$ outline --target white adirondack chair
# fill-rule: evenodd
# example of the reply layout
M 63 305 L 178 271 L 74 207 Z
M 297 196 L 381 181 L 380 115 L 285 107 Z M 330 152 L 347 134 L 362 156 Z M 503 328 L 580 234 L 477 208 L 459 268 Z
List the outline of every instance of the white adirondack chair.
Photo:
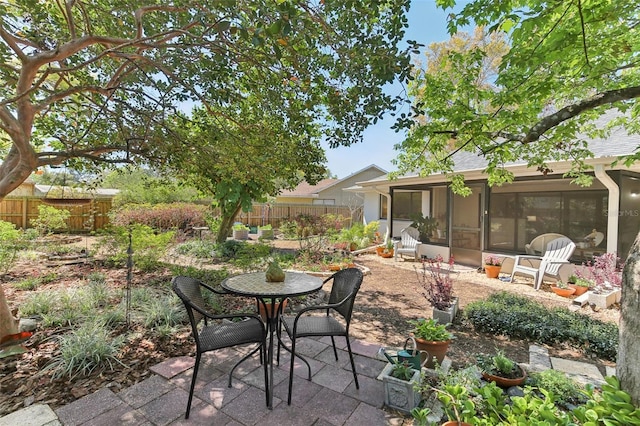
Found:
M 412 255 L 416 260 L 418 259 L 419 247 L 421 243 L 419 240 L 419 231 L 412 227 L 407 227 L 401 231 L 401 241 L 394 241 L 394 260 L 397 261 L 398 255 Z
M 535 255 L 544 256 L 546 247 L 548 243 L 555 239 L 560 238 L 566 238 L 566 236 L 561 234 L 555 233 L 544 233 L 546 234 L 541 234 L 532 239 L 530 243 L 525 245 L 525 252 L 530 255 Z
M 511 282 L 514 282 L 514 276 L 517 274 L 532 276 L 534 280 L 534 289 L 539 290 L 545 275 L 557 278 L 559 277 L 559 270 L 562 265 L 570 263 L 569 259 L 572 255 L 576 247 L 575 243 L 566 237 L 561 237 L 548 242 L 544 256 L 520 255 L 516 256 L 511 276 Z M 540 262 L 538 267 L 533 266 L 532 260 L 537 260 Z M 528 262 L 530 266 L 523 265 L 522 262 Z

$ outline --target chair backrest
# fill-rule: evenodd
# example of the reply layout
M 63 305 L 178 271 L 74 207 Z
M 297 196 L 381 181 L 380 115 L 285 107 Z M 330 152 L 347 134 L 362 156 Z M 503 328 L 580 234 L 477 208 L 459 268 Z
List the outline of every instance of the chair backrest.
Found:
M 552 275 L 558 275 L 558 272 L 562 264 L 556 263 L 546 263 L 545 261 L 555 260 L 568 261 L 572 255 L 576 247 L 575 243 L 567 237 L 555 239 L 548 243 L 546 251 L 542 258 L 542 262 L 545 262 L 547 266 L 543 272 Z
M 345 303 L 335 309 L 345 318 L 345 319 L 349 324 L 356 295 L 363 281 L 363 273 L 357 268 L 347 268 L 339 271 L 332 275 L 328 280 L 333 279 L 332 289 L 329 298 L 329 304 L 338 303 L 350 295 L 352 296 Z
M 595 232 L 593 238 L 593 246 L 596 247 L 597 247 L 603 242 L 604 238 L 604 233 L 602 232 Z
M 206 305 L 201 290 L 201 282 L 193 278 L 184 276 L 177 276 L 172 279 L 172 289 L 183 302 L 187 311 L 192 327 L 195 336 L 197 336 L 197 325 L 205 316 L 197 310 L 206 311 Z
M 527 254 L 534 255 L 538 253 L 545 254 L 545 250 L 549 242 L 556 239 L 561 238 L 567 238 L 564 235 L 556 233 L 544 233 L 546 234 L 541 234 L 532 239 L 530 243 L 525 245 L 525 250 Z
M 404 248 L 415 248 L 419 242 L 420 244 L 419 237 L 420 235 L 418 230 L 412 227 L 406 227 L 401 232 L 401 246 Z

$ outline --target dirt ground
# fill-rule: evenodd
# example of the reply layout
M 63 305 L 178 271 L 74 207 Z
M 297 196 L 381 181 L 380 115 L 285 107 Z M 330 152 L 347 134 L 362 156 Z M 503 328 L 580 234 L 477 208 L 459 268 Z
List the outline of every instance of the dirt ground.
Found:
M 195 353 L 188 327 L 184 327 L 178 334 L 169 339 L 158 339 L 141 329 L 133 330 L 135 337 L 128 342 L 121 360 L 124 366 L 116 365 L 114 371 L 103 371 L 72 379 L 51 379 L 51 374 L 43 369 L 58 351 L 55 336 L 66 330 L 38 330 L 26 344 L 29 352 L 18 357 L 0 360 L 0 416 L 36 402 L 51 404 L 54 409 L 106 386 L 111 387 L 115 392 L 149 376 L 149 367 L 169 357 Z M 420 291 L 415 268 L 420 267 L 420 263 L 381 258 L 372 253 L 356 256 L 356 263 L 368 271 L 356 300 L 351 330 L 353 337 L 385 347 L 400 347 L 409 335 L 409 320 L 431 316 L 431 308 Z M 528 362 L 528 342 L 476 332 L 471 326 L 457 319 L 452 328 L 455 338 L 448 352 L 454 366 L 462 366 L 475 361 L 475 354 L 501 349 L 518 362 Z M 462 310 L 470 302 L 484 298 L 492 292 L 508 290 L 534 298 L 549 306 L 568 306 L 570 299 L 561 298 L 552 293 L 547 286 L 536 292 L 524 278 L 518 283 L 506 283 L 496 279 L 488 279 L 485 275 L 464 267 L 455 277 L 454 288 Z M 84 265 L 69 265 L 55 268 L 59 279 L 40 288 L 47 289 L 76 286 L 92 272 L 104 272 L 110 285 L 124 288 L 127 271 L 101 269 L 95 264 Z M 14 308 L 27 292 L 14 289 L 8 282 L 52 271 L 44 263 L 36 261 L 20 265 L 4 278 L 3 284 L 8 300 Z M 565 347 L 548 347 L 551 355 L 585 361 L 603 367 L 611 364 Z M 619 309 L 611 309 L 594 312 L 588 306 L 580 312 L 608 321 L 619 321 Z M 153 276 L 134 273 L 134 285 L 143 285 L 153 280 L 171 280 L 166 270 Z M 289 243 L 273 243 L 283 247 L 293 246 Z M 88 244 L 85 239 L 78 244 Z

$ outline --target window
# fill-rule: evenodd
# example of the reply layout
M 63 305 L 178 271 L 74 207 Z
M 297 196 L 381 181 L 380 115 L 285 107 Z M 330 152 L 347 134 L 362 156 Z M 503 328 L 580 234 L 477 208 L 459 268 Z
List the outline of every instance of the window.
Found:
M 333 199 L 314 199 L 312 202 L 313 205 L 335 205 L 335 200 Z
M 380 205 L 379 219 L 384 220 L 388 219 L 387 218 L 388 199 L 386 196 L 380 195 L 380 201 L 379 205 Z
M 418 213 L 422 214 L 422 191 L 417 191 L 413 192 L 395 191 L 393 195 L 392 217 L 395 219 L 410 220 L 411 215 Z
M 535 193 L 492 193 L 490 201 L 490 215 L 488 245 L 490 249 L 524 252 L 524 245 L 528 243 L 536 236 L 546 233 L 559 233 L 565 235 L 574 241 L 580 241 L 594 229 L 605 230 L 607 225 L 605 211 L 607 204 L 607 191 L 595 190 L 597 191 L 582 191 Z

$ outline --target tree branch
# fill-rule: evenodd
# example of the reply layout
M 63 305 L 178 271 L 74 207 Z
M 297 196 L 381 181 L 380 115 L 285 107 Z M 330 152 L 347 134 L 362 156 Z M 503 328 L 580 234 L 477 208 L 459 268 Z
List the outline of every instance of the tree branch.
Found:
M 586 42 L 586 32 L 584 18 L 582 8 L 581 0 L 578 0 L 578 8 L 580 19 L 581 28 L 583 44 L 583 48 L 585 57 L 586 65 L 589 66 L 589 60 Z
M 535 124 L 521 140 L 522 144 L 526 144 L 537 141 L 546 131 L 563 122 L 576 116 L 585 111 L 604 105 L 625 100 L 634 99 L 640 97 L 640 86 L 635 86 L 626 88 L 613 90 L 601 93 L 572 105 L 567 106 L 555 113 L 545 117 Z

